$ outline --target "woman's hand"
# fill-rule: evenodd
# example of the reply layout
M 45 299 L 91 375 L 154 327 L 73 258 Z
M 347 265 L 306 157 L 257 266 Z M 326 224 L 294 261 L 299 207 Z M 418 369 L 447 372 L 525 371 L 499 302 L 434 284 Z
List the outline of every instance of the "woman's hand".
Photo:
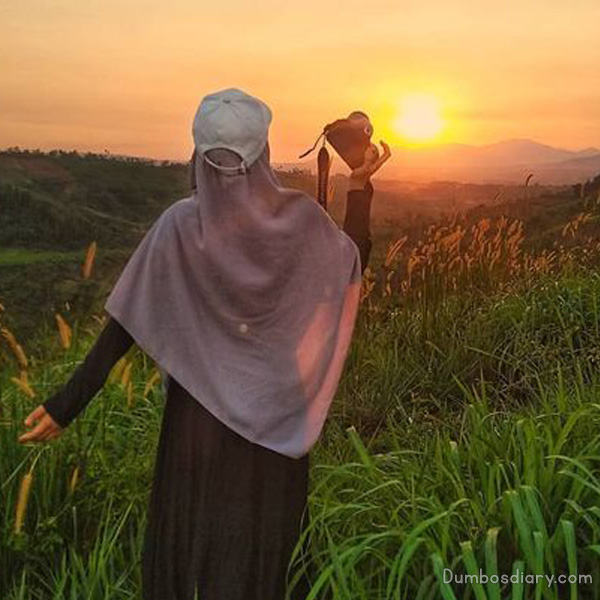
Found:
M 391 157 L 391 152 L 390 148 L 388 144 L 382 140 L 380 140 L 380 144 L 384 150 L 382 155 L 380 159 L 380 166 L 385 162 Z
M 26 427 L 32 427 L 37 421 L 37 425 L 31 430 L 21 435 L 18 439 L 19 443 L 48 441 L 59 436 L 63 433 L 64 429 L 57 424 L 47 412 L 42 404 L 28 415 L 24 422 Z

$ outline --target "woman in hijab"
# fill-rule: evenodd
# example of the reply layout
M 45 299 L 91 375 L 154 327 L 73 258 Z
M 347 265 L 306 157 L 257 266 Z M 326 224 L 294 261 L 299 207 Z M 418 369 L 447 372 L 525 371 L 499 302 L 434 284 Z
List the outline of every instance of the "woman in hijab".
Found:
M 19 437 L 20 442 L 49 440 L 60 435 L 102 387 L 113 365 L 135 343 L 156 361 L 163 377 L 166 399 L 155 464 L 142 559 L 142 597 L 146 600 L 192 600 L 196 594 L 203 600 L 282 600 L 288 591 L 289 561 L 307 518 L 309 451 L 319 436 L 342 371 L 358 309 L 361 278 L 370 250 L 369 215 L 372 190 L 369 168 L 358 171 L 348 194 L 344 232 L 308 194 L 281 186 L 270 166 L 268 129 L 272 116 L 267 104 L 235 87 L 203 97 L 194 121 L 193 195 L 170 205 L 153 224 L 132 255 L 104 305 L 110 317 L 94 345 L 66 385 L 29 415 L 24 423 L 35 428 Z M 310 583 L 305 577 L 289 597 L 301 600 L 308 594 Z

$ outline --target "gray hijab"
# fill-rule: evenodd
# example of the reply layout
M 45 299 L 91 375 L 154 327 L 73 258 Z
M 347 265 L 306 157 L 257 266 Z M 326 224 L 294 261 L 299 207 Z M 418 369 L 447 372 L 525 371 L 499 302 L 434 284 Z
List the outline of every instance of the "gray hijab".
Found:
M 106 302 L 105 308 L 133 337 L 138 345 L 154 359 L 164 375 L 169 374 L 214 416 L 245 439 L 296 459 L 307 453 L 319 437 L 338 384 L 351 339 L 359 302 L 361 278 L 360 256 L 357 247 L 312 197 L 298 190 L 283 188 L 270 167 L 269 143 L 245 174 L 224 174 L 196 156 L 194 195 L 171 204 L 155 221 L 130 258 Z

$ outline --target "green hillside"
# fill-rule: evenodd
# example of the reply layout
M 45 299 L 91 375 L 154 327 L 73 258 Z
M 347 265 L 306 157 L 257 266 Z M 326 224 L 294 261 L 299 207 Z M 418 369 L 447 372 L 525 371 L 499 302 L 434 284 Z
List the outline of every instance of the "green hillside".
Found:
M 349 357 L 321 439 L 311 454 L 309 556 L 295 556 L 294 572 L 307 568 L 314 586 L 308 600 L 520 600 L 600 600 L 600 374 L 600 231 L 598 227 L 600 178 L 578 189 L 517 187 L 501 191 L 448 183 L 419 186 L 380 183 L 374 201 L 375 252 L 363 286 L 363 295 Z M 28 361 L 4 332 L 0 340 L 0 503 L 0 598 L 8 600 L 61 600 L 68 598 L 127 600 L 140 598 L 140 563 L 147 504 L 164 400 L 154 363 L 136 346 L 116 365 L 100 394 L 58 439 L 47 444 L 23 446 L 16 443 L 25 415 L 65 382 L 84 357 L 102 327 L 99 306 L 139 236 L 164 206 L 185 193 L 187 170 L 183 165 L 149 165 L 103 157 L 33 156 L 35 170 L 22 155 L 17 166 L 5 163 L 2 184 L 13 202 L 1 218 L 12 225 L 12 242 L 0 250 L 0 325 L 14 331 Z M 150 203 L 154 214 L 126 210 L 125 183 L 109 211 L 80 199 L 80 206 L 122 219 L 114 222 L 71 205 L 65 188 L 84 185 L 79 174 L 88 173 L 90 189 L 98 190 L 118 173 L 126 180 L 130 169 L 140 177 L 146 168 L 166 196 Z M 93 236 L 104 231 L 92 277 L 82 278 L 81 265 L 90 237 L 82 233 L 78 243 L 62 239 L 84 212 L 91 219 Z M 37 237 L 14 226 L 19 205 L 34 219 L 36 200 L 15 201 L 29 194 L 41 195 L 57 233 L 40 226 Z M 310 191 L 314 182 L 303 171 L 279 174 L 287 183 Z M 345 179 L 336 177 L 332 212 L 338 220 L 342 214 Z M 53 322 L 53 310 L 62 313 L 72 336 L 60 337 Z M 88 161 L 113 176 L 96 176 L 77 161 Z M 492 580 L 480 585 L 464 579 L 480 570 Z M 40 171 L 57 173 L 63 169 L 53 191 Z M 460 582 L 445 582 L 443 569 L 451 569 Z M 528 577 L 515 582 L 499 580 L 516 572 Z
M 35 344 L 37 333 L 52 325 L 56 311 L 82 315 L 100 306 L 127 259 L 149 226 L 168 205 L 189 194 L 190 176 L 189 165 L 164 161 L 58 151 L 46 153 L 14 149 L 0 152 L 0 301 L 8 307 L 9 323 L 28 345 Z M 522 220 L 524 224 L 524 247 L 547 248 L 572 242 L 561 234 L 566 224 L 583 214 L 589 215 L 578 226 L 578 235 L 594 234 L 598 227 L 596 202 L 600 181 L 599 177 L 579 188 L 530 185 L 478 185 L 443 182 L 416 184 L 408 182 L 376 181 L 372 212 L 372 227 L 374 238 L 373 265 L 382 264 L 389 245 L 405 235 L 408 239 L 407 249 L 422 238 L 427 227 L 458 214 L 468 224 L 486 217 L 494 218 L 501 215 Z M 331 180 L 330 213 L 339 224 L 343 222 L 347 181 L 346 176 L 336 175 Z M 312 194 L 315 187 L 314 177 L 306 170 L 276 171 L 282 185 L 298 188 Z M 81 284 L 81 267 L 87 246 L 94 241 L 98 244 L 94 278 Z
M 47 153 L 14 150 L 0 152 L 0 301 L 9 309 L 7 319 L 28 345 L 34 344 L 40 327 L 52 325 L 54 312 L 75 310 L 81 315 L 98 305 L 109 290 L 128 257 L 151 224 L 168 205 L 189 194 L 190 171 L 188 165 L 178 163 L 59 151 Z M 93 240 L 99 244 L 94 279 L 80 286 L 82 264 L 86 249 Z M 281 173 L 282 182 L 311 190 L 313 182 L 302 173 Z

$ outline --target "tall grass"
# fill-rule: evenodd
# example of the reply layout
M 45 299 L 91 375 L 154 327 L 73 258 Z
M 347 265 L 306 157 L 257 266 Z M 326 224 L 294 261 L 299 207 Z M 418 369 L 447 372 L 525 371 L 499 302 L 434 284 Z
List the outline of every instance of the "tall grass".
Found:
M 320 443 L 313 449 L 309 525 L 298 545 L 292 575 L 308 568 L 314 585 L 308 599 L 474 599 L 478 600 L 598 598 L 600 531 L 600 446 L 599 311 L 600 283 L 592 245 L 534 254 L 524 248 L 522 225 L 507 219 L 467 225 L 458 219 L 428 230 L 421 241 L 406 239 L 389 248 L 387 260 L 366 278 L 359 320 L 349 359 Z M 98 322 L 70 322 L 61 316 L 47 346 L 31 357 L 20 354 L 16 336 L 2 336 L 7 366 L 0 374 L 0 597 L 10 599 L 84 598 L 139 599 L 141 546 L 153 463 L 162 412 L 162 396 L 154 364 L 135 348 L 116 365 L 104 389 L 60 438 L 40 447 L 17 444 L 25 415 L 69 377 L 95 339 Z M 488 576 L 524 570 L 530 574 L 592 574 L 594 585 L 444 583 L 446 568 L 461 576 L 483 570 Z M 305 540 L 311 552 L 303 560 L 299 552 Z
M 80 334 L 75 327 L 72 346 L 60 350 L 60 358 L 39 365 L 29 376 L 39 393 L 35 399 L 28 398 L 8 378 L 9 372 L 0 374 L 0 404 L 2 417 L 0 431 L 0 505 L 3 515 L 0 531 L 0 598 L 112 598 L 139 598 L 141 545 L 145 525 L 147 501 L 161 414 L 160 389 L 153 385 L 143 396 L 145 380 L 153 376 L 153 366 L 145 355 L 134 349 L 127 357 L 131 362 L 132 392 L 138 401 L 132 406 L 127 405 L 127 390 L 121 381 L 108 382 L 102 392 L 59 438 L 43 445 L 20 445 L 16 439 L 23 430 L 23 421 L 28 412 L 66 380 L 94 340 L 94 336 Z M 23 499 L 23 479 L 32 473 L 28 483 L 27 500 Z
M 581 588 L 580 598 L 598 598 L 600 515 L 600 485 L 599 472 L 600 378 L 587 385 L 567 385 L 560 375 L 555 383 L 539 380 L 535 405 L 516 410 L 504 410 L 489 385 L 463 390 L 465 406 L 460 417 L 440 426 L 429 436 L 405 438 L 406 425 L 391 415 L 386 424 L 385 447 L 374 452 L 351 432 L 345 444 L 342 430 L 321 447 L 319 464 L 315 467 L 311 525 L 306 533 L 314 548 L 311 568 L 321 574 L 309 598 L 383 598 L 439 598 L 441 580 L 436 574 L 436 564 L 450 568 L 458 575 L 481 569 L 489 575 L 508 573 L 520 562 L 527 573 L 568 574 L 574 571 L 591 575 L 596 584 Z M 444 598 L 511 598 L 511 587 L 487 592 L 460 585 L 455 587 L 456 596 L 447 591 Z M 573 598 L 569 586 L 525 586 L 526 598 Z

